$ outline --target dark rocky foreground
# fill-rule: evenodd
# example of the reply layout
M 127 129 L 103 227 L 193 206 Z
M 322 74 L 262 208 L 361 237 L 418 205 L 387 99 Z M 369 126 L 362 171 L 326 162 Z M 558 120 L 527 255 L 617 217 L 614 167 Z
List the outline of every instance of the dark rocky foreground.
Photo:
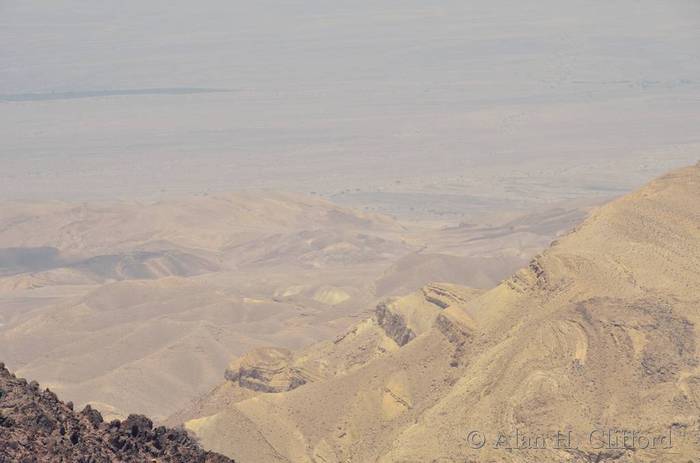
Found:
M 36 381 L 29 382 L 12 374 L 0 362 L 0 463 L 59 462 L 100 463 L 104 462 L 211 463 L 234 463 L 231 459 L 215 453 L 204 451 L 184 430 L 161 427 L 154 428 L 151 420 L 141 415 L 132 415 L 123 421 L 104 422 L 100 413 L 88 406 L 80 412 L 75 412 L 71 403 L 62 403 L 53 392 L 47 389 L 42 391 Z

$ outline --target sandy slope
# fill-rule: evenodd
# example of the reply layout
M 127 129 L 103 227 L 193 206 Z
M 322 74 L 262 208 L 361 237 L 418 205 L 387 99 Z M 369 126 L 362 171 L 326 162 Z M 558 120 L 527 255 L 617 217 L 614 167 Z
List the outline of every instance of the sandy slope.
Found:
M 477 298 L 442 309 L 430 328 L 400 347 L 345 373 L 276 394 L 263 394 L 227 405 L 221 412 L 188 423 L 206 446 L 247 461 L 402 462 L 444 461 L 555 462 L 573 461 L 668 462 L 691 461 L 699 453 L 700 403 L 697 335 L 700 271 L 700 164 L 661 177 L 642 189 L 600 208 L 572 233 L 563 238 L 511 278 Z M 658 442 L 654 450 L 648 441 L 636 441 L 629 450 L 601 443 L 602 431 L 629 430 Z M 545 448 L 504 449 L 503 435 L 513 447 L 515 430 Z M 554 448 L 556 432 L 571 433 L 570 443 Z M 468 440 L 469 432 L 477 430 L 487 443 L 478 450 L 479 438 Z
M 544 231 L 539 223 L 510 223 L 446 228 L 404 225 L 388 217 L 343 208 L 320 199 L 281 193 L 241 193 L 147 203 L 7 202 L 0 204 L 0 358 L 22 374 L 40 381 L 79 405 L 91 402 L 108 415 L 124 416 L 133 411 L 164 418 L 219 383 L 230 358 L 263 345 L 297 349 L 337 335 L 359 320 L 367 317 L 379 299 L 412 291 L 432 280 L 466 283 L 476 287 L 493 287 L 562 231 L 572 227 L 571 218 L 556 208 L 544 214 L 558 224 Z M 583 214 L 578 204 L 566 209 L 575 217 Z

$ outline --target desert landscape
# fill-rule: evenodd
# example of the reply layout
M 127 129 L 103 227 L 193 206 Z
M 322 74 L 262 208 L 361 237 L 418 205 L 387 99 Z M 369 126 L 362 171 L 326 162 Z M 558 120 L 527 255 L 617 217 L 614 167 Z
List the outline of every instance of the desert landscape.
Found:
M 162 419 L 217 384 L 231 358 L 259 346 L 299 348 L 336 336 L 372 311 L 384 299 L 414 291 L 435 280 L 466 284 L 475 288 L 490 288 L 521 266 L 559 234 L 568 231 L 586 213 L 583 205 L 560 207 L 493 225 L 430 228 L 422 224 L 404 224 L 385 216 L 348 209 L 320 199 L 290 194 L 241 194 L 208 196 L 151 203 L 10 202 L 0 205 L 0 302 L 0 333 L 3 360 L 20 375 L 35 379 L 78 405 L 91 404 L 107 415 L 122 418 L 134 411 Z
M 242 463 L 700 463 L 700 357 L 697 351 L 700 295 L 700 3 L 690 0 L 555 1 L 475 0 L 326 2 L 320 0 L 167 2 L 163 1 L 6 0 L 0 6 L 0 463 Z
M 374 314 L 332 342 L 324 342 L 295 353 L 260 349 L 234 361 L 226 371 L 226 381 L 186 413 L 186 427 L 200 437 L 204 446 L 245 461 L 479 461 L 538 462 L 587 461 L 694 461 L 700 447 L 697 335 L 700 271 L 700 164 L 663 176 L 642 189 L 597 209 L 582 223 L 493 290 L 481 291 L 451 284 L 432 284 L 415 293 L 378 306 Z M 664 443 L 599 445 L 597 431 L 629 430 L 645 436 L 666 436 Z M 500 435 L 512 439 L 517 429 L 525 436 L 539 436 L 539 444 L 497 440 Z M 556 431 L 570 436 L 567 444 L 555 448 Z

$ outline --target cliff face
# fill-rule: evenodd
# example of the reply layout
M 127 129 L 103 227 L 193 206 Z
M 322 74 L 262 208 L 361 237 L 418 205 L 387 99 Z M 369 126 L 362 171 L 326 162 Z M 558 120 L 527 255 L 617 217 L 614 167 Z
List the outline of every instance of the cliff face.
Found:
M 232 459 L 202 449 L 184 430 L 161 427 L 154 428 L 150 419 L 140 415 L 132 415 L 123 421 L 104 422 L 100 413 L 88 406 L 80 412 L 75 412 L 71 403 L 62 403 L 53 392 L 47 389 L 42 391 L 36 381 L 29 382 L 12 374 L 0 362 L 0 462 L 69 462 L 88 463 L 116 462 L 201 463 L 233 463 Z
M 416 335 L 406 324 L 405 320 L 401 315 L 390 310 L 386 303 L 380 303 L 375 310 L 375 314 L 378 323 L 383 329 L 387 336 L 389 336 L 399 346 L 403 346 L 412 340 Z

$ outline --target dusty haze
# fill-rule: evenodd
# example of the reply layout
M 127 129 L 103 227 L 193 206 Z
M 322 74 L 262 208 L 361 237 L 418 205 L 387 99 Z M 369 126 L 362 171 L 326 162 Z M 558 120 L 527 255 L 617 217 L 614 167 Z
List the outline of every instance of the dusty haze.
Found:
M 77 198 L 152 197 L 253 188 L 321 193 L 345 204 L 365 206 L 396 214 L 459 217 L 473 213 L 477 207 L 528 207 L 531 203 L 581 197 L 619 195 L 672 168 L 694 162 L 698 145 L 697 120 L 700 113 L 700 6 L 695 1 L 539 2 L 528 4 L 512 1 L 392 1 L 326 2 L 313 0 L 274 2 L 211 1 L 201 2 L 128 1 L 105 5 L 87 1 L 0 1 L 0 160 L 0 196 Z

